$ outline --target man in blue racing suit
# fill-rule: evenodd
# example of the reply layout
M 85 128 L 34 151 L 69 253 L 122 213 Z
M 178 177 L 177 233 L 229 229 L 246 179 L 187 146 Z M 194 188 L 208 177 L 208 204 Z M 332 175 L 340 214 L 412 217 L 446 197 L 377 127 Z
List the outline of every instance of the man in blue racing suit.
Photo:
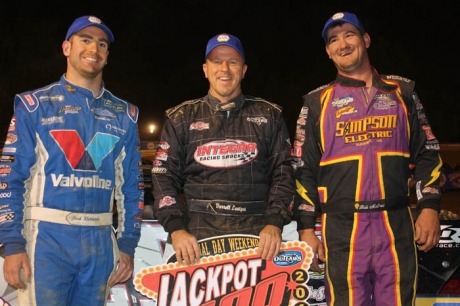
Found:
M 15 108 L 7 136 L 0 165 L 0 240 L 5 246 L 4 276 L 9 285 L 19 289 L 19 305 L 105 305 L 110 286 L 127 280 L 132 275 L 134 251 L 140 236 L 140 216 L 143 205 L 143 181 L 140 165 L 139 137 L 137 129 L 138 107 L 116 97 L 104 88 L 102 71 L 107 62 L 109 44 L 115 39 L 107 26 L 94 16 L 84 16 L 76 19 L 69 29 L 62 45 L 63 52 L 67 59 L 67 71 L 58 82 L 36 90 L 18 94 L 15 99 Z M 111 227 L 115 200 L 118 213 L 118 227 L 116 238 Z

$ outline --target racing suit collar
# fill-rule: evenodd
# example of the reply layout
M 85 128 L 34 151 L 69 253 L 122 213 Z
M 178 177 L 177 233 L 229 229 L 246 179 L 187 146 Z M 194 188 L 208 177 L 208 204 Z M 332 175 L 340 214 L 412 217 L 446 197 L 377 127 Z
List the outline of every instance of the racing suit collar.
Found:
M 81 87 L 73 83 L 66 79 L 66 75 L 64 73 L 61 77 L 61 84 L 71 93 L 73 93 L 77 92 L 82 95 L 90 99 L 99 99 L 103 94 L 105 90 L 104 84 L 103 80 L 102 82 L 100 90 L 97 96 L 93 96 L 93 95 L 92 91 L 84 87 Z
M 373 78 L 372 82 L 372 86 L 376 88 L 385 92 L 392 92 L 396 90 L 397 86 L 383 82 L 380 76 L 374 67 L 372 69 Z M 355 79 L 339 74 L 338 73 L 335 82 L 339 83 L 341 86 L 348 87 L 365 87 L 366 83 L 363 81 L 356 79 Z
M 230 111 L 235 109 L 239 109 L 243 104 L 245 99 L 244 100 L 244 96 L 241 92 L 239 95 L 227 102 L 223 103 L 218 99 L 214 97 L 210 94 L 208 92 L 208 95 L 204 97 L 205 102 L 209 105 L 210 108 L 216 111 Z

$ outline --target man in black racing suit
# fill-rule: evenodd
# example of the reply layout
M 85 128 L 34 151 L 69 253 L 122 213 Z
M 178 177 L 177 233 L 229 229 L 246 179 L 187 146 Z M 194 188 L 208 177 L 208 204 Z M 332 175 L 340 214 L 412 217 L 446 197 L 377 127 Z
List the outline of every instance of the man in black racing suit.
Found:
M 282 227 L 291 221 L 290 206 L 293 202 L 294 190 L 293 170 L 289 153 L 291 148 L 289 136 L 282 114 L 281 107 L 262 99 L 241 94 L 241 82 L 247 69 L 243 48 L 238 38 L 229 34 L 220 34 L 210 39 L 207 46 L 203 70 L 210 83 L 209 93 L 205 97 L 185 102 L 166 111 L 166 119 L 152 169 L 152 178 L 155 215 L 170 236 L 178 261 L 192 264 L 199 260 L 200 252 L 197 240 L 228 234 L 251 234 L 260 236 L 258 251 L 262 258 L 271 260 L 280 250 Z M 180 199 L 182 188 L 185 200 L 183 206 Z

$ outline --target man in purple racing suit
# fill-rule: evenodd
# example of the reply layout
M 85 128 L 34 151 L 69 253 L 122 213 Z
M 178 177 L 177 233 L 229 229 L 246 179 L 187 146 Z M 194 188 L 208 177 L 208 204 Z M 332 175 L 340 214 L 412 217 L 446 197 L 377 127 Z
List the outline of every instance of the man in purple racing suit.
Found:
M 95 16 L 83 16 L 75 20 L 70 27 L 62 45 L 63 52 L 67 59 L 67 71 L 58 82 L 39 89 L 18 94 L 15 99 L 15 108 L 7 136 L 0 165 L 1 190 L 0 195 L 0 240 L 5 248 L 4 276 L 9 285 L 19 289 L 19 305 L 105 305 L 110 286 L 125 281 L 132 275 L 134 251 L 140 236 L 140 216 L 143 205 L 143 191 L 137 123 L 138 113 L 137 107 L 116 97 L 103 87 L 102 71 L 107 62 L 109 44 L 114 40 L 113 33 Z M 112 225 L 113 211 L 115 202 L 118 213 L 117 237 L 113 234 Z
M 370 37 L 354 13 L 342 12 L 332 16 L 324 26 L 323 37 L 326 43 L 326 51 L 338 70 L 336 80 L 307 94 L 297 122 L 293 154 L 298 159 L 296 174 L 297 191 L 294 212 L 301 240 L 306 241 L 321 260 L 326 262 L 325 278 L 326 298 L 328 305 L 371 306 L 388 306 L 414 305 L 417 273 L 417 244 L 421 251 L 429 251 L 439 241 L 440 229 L 438 214 L 440 207 L 440 189 L 438 185 L 442 163 L 439 154 L 439 144 L 432 131 L 423 107 L 414 90 L 414 81 L 392 75 L 379 75 L 369 62 L 367 49 L 370 45 Z M 409 204 L 409 183 L 413 174 L 415 181 L 415 187 L 420 214 L 414 225 Z M 314 228 L 317 209 L 322 211 L 322 244 L 314 233 Z M 320 271 L 317 258 L 312 265 L 313 270 Z
M 155 201 L 154 205 L 156 217 L 170 235 L 177 260 L 191 265 L 199 260 L 200 252 L 197 240 L 210 237 L 229 234 L 250 234 L 260 236 L 258 252 L 263 259 L 270 259 L 279 253 L 283 226 L 291 221 L 290 204 L 293 204 L 294 186 L 292 159 L 289 153 L 291 146 L 288 132 L 279 106 L 260 98 L 243 95 L 241 91 L 241 82 L 247 69 L 243 48 L 239 39 L 231 34 L 220 34 L 210 39 L 207 45 L 203 70 L 210 84 L 209 93 L 205 97 L 185 102 L 166 111 L 166 117 L 152 171 L 152 181 Z M 180 194 L 183 188 L 185 203 L 183 208 Z

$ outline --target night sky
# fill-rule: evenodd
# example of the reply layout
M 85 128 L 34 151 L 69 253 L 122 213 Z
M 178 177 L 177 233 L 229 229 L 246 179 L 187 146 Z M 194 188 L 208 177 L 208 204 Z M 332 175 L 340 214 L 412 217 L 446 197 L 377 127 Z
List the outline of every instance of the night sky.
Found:
M 302 104 L 302 95 L 334 79 L 337 72 L 325 51 L 321 33 L 325 21 L 335 12 L 348 11 L 356 13 L 371 37 L 370 58 L 379 73 L 400 75 L 417 81 L 416 90 L 426 110 L 433 129 L 441 143 L 460 143 L 460 82 L 456 72 L 460 69 L 458 41 L 459 19 L 454 1 L 440 6 L 448 1 L 321 1 L 299 0 L 256 1 L 246 0 L 223 1 L 195 0 L 184 1 L 172 0 L 118 1 L 2 1 L 0 6 L 0 97 L 2 105 L 0 124 L 3 130 L 9 123 L 13 110 L 13 98 L 16 93 L 41 87 L 58 80 L 66 68 L 61 46 L 68 28 L 75 18 L 90 14 L 98 16 L 110 27 L 115 37 L 104 73 L 105 86 L 115 95 L 140 107 L 139 129 L 142 140 L 156 140 L 159 133 L 149 134 L 148 125 L 153 124 L 161 127 L 165 110 L 184 101 L 206 95 L 209 85 L 202 71 L 206 42 L 214 35 L 224 32 L 239 36 L 245 49 L 248 71 L 243 82 L 243 93 L 258 96 L 281 105 L 292 137 L 294 133 L 296 120 Z

